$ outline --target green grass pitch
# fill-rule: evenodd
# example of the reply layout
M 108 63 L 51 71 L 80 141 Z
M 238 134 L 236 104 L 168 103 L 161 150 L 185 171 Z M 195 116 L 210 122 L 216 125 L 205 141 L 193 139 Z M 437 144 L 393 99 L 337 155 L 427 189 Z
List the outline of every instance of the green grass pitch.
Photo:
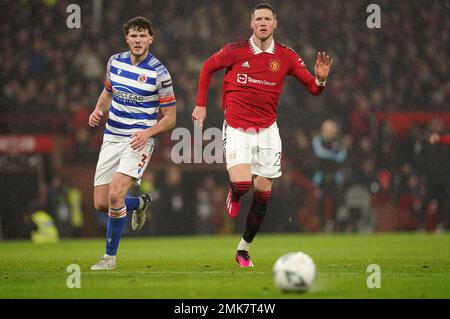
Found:
M 225 299 L 240 298 L 262 299 L 269 298 L 450 298 L 450 234 L 401 233 L 396 234 L 346 235 L 258 235 L 250 251 L 255 267 L 251 269 L 240 269 L 233 259 L 239 236 L 226 236 L 123 238 L 119 247 L 118 267 L 112 271 L 94 272 L 88 269 L 104 253 L 104 240 L 64 240 L 57 244 L 38 245 L 27 242 L 0 242 L 0 298 L 155 298 L 162 299 L 221 298 Z M 302 251 L 312 256 L 317 266 L 318 275 L 314 286 L 309 292 L 301 294 L 285 294 L 276 289 L 272 280 L 272 268 L 277 258 L 288 251 Z M 369 264 L 378 264 L 381 269 L 381 288 L 368 289 L 366 282 L 369 275 L 366 271 Z M 69 274 L 66 267 L 71 264 L 78 264 L 81 269 L 81 288 L 68 289 L 66 283 Z

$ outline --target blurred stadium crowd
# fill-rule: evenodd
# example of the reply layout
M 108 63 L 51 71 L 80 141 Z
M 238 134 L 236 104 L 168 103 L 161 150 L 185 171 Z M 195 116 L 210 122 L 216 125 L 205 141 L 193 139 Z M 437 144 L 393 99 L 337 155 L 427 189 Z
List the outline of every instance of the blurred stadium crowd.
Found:
M 429 145 L 427 138 L 431 131 L 445 133 L 448 124 L 438 115 L 450 111 L 449 99 L 450 93 L 448 47 L 450 26 L 448 1 L 377 1 L 382 13 L 382 29 L 369 29 L 366 25 L 368 3 L 361 1 L 278 1 L 269 1 L 277 10 L 279 25 L 274 38 L 298 51 L 311 73 L 316 52 L 326 50 L 334 59 L 333 71 L 322 96 L 313 98 L 293 79 L 288 80 L 279 104 L 279 125 L 283 142 L 283 176 L 276 184 L 268 220 L 262 228 L 267 231 L 338 231 L 449 230 L 449 205 L 450 151 L 448 147 Z M 0 135 L 23 134 L 48 134 L 58 137 L 61 143 L 55 143 L 60 156 L 44 155 L 44 171 L 37 180 L 41 190 L 38 201 L 59 221 L 55 200 L 69 203 L 67 189 L 77 182 L 64 174 L 71 170 L 94 169 L 102 137 L 102 129 L 89 129 L 87 120 L 103 87 L 106 62 L 113 53 L 127 51 L 121 25 L 133 16 L 142 15 L 152 19 L 156 39 L 150 51 L 167 66 L 173 78 L 177 100 L 177 126 L 192 129 L 191 114 L 195 99 L 199 72 L 204 60 L 226 43 L 246 39 L 250 36 L 249 11 L 258 1 L 100 1 L 101 9 L 97 15 L 92 1 L 77 1 L 81 8 L 81 29 L 69 29 L 66 25 L 68 1 L 48 0 L 44 1 L 6 1 L 7 15 L 1 25 L 0 94 Z M 143 231 L 147 234 L 231 233 L 246 221 L 242 215 L 234 224 L 226 218 L 224 210 L 227 182 L 225 167 L 221 165 L 174 165 L 169 157 L 172 143 L 169 133 L 161 136 L 143 185 L 155 193 L 154 221 Z M 389 121 L 380 121 L 379 114 L 383 112 L 418 112 L 439 114 L 430 121 L 413 123 L 406 132 L 398 133 Z M 221 108 L 221 78 L 217 75 L 210 90 L 207 127 L 221 127 L 223 119 Z M 4 175 L 20 156 L 24 167 L 30 167 L 30 157 L 12 152 L 0 153 L 0 172 Z M 19 223 L 27 223 L 8 196 L 17 192 L 1 192 Z M 84 216 L 92 214 L 92 202 L 85 197 Z M 92 188 L 87 179 L 87 185 L 78 185 L 84 194 Z M 98 234 L 98 230 L 75 232 L 86 235 Z M 9 187 L 3 183 L 2 190 Z

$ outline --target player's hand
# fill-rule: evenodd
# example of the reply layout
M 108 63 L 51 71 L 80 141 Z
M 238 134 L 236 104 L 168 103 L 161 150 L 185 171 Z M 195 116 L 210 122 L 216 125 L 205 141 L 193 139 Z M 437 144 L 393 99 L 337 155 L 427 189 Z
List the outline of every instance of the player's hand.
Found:
M 439 142 L 441 138 L 439 134 L 435 133 L 432 133 L 430 136 L 429 141 L 431 144 L 435 144 Z
M 321 81 L 327 80 L 333 61 L 326 53 L 327 52 L 318 52 L 317 55 L 314 69 L 316 77 Z
M 149 136 L 143 131 L 135 133 L 134 132 L 131 136 L 130 145 L 131 146 L 133 150 L 140 151 L 145 147 Z
M 91 127 L 95 127 L 99 125 L 103 117 L 103 112 L 100 110 L 95 109 L 90 115 L 89 118 L 89 122 L 88 122 Z
M 201 129 L 203 128 L 203 124 L 205 119 L 206 119 L 206 107 L 202 106 L 195 106 L 195 107 L 192 114 L 192 119 L 193 123 Z

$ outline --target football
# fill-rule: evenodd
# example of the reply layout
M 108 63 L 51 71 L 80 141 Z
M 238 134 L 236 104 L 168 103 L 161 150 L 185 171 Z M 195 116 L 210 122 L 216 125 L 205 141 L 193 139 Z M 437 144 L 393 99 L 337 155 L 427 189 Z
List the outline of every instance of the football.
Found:
M 302 252 L 290 252 L 278 258 L 273 268 L 273 275 L 275 286 L 279 289 L 285 292 L 305 292 L 309 290 L 314 283 L 316 276 L 316 267 L 312 258 L 308 255 Z

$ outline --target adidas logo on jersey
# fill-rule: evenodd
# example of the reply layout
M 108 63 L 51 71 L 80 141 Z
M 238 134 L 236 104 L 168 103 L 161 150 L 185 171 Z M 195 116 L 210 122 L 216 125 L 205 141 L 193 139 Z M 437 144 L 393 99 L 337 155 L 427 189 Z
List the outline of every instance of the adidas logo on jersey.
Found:
M 250 66 L 248 62 L 249 61 L 245 61 L 242 65 L 242 67 L 249 68 L 250 68 Z
M 122 71 L 123 70 L 119 69 L 117 71 L 118 75 L 120 75 Z

